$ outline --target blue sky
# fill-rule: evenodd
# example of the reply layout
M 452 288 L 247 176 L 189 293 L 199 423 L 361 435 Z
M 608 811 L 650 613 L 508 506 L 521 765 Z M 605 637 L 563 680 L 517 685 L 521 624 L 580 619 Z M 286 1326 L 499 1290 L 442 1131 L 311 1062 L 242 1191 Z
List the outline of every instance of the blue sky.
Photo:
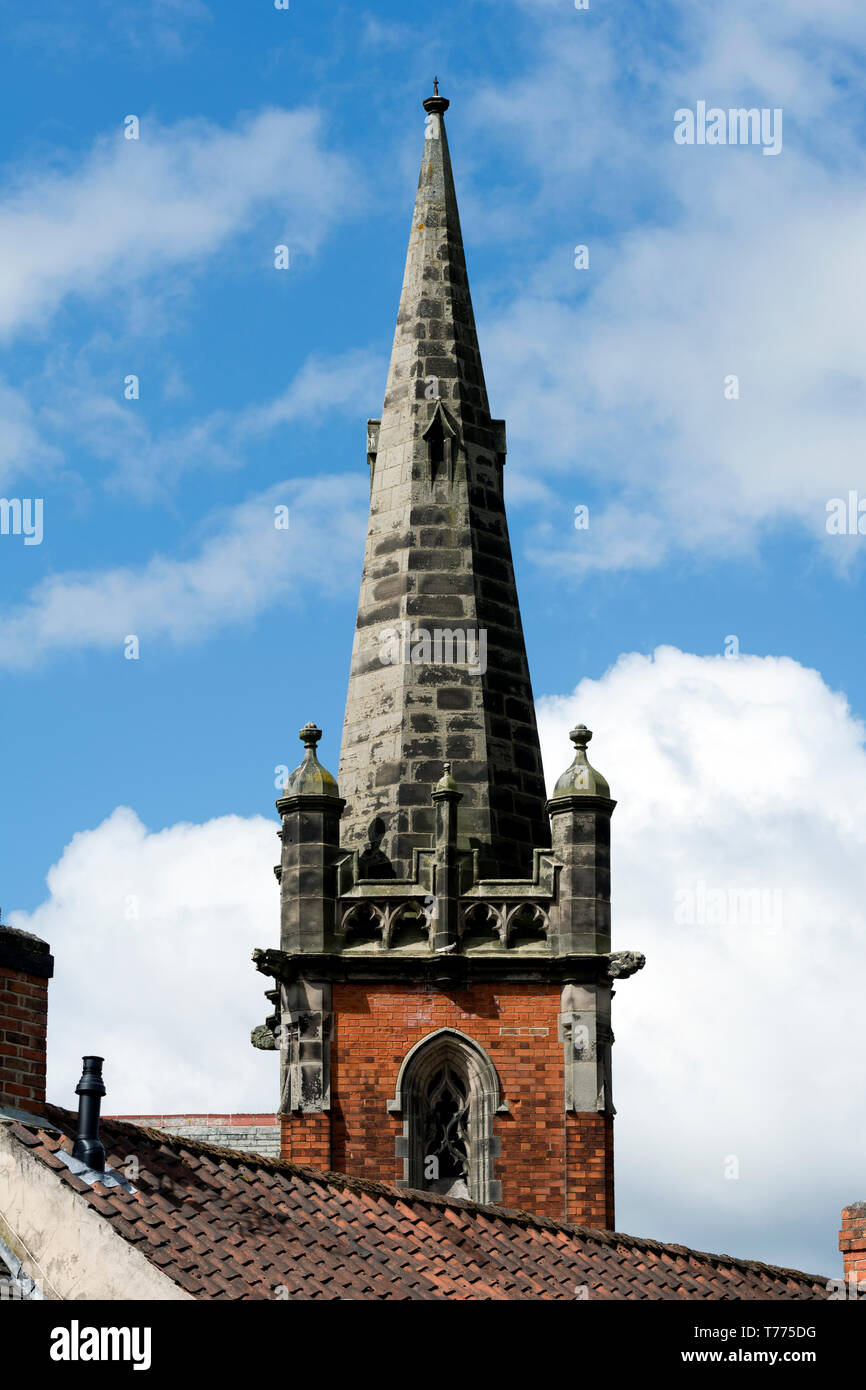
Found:
M 325 729 L 322 760 L 336 771 L 365 526 L 365 419 L 380 413 L 423 135 L 422 99 L 440 75 L 491 410 L 508 421 L 507 499 L 524 625 L 551 775 L 570 760 L 556 702 L 620 701 L 620 723 L 596 729 L 599 765 L 620 768 L 620 805 L 641 802 L 640 751 L 685 741 L 702 681 L 721 693 L 689 746 L 738 769 L 727 806 L 699 821 L 718 864 L 742 864 L 742 816 L 763 807 L 768 883 L 816 843 L 805 809 L 826 797 L 855 806 L 863 772 L 863 536 L 827 536 L 826 502 L 865 487 L 863 64 L 866 18 L 856 4 L 677 0 L 662 9 L 594 0 L 586 13 L 561 0 L 441 2 L 434 18 L 404 5 L 236 4 L 162 0 L 129 8 L 93 2 L 83 14 L 49 1 L 32 14 L 2 3 L 4 112 L 0 189 L 0 496 L 44 499 L 43 544 L 0 535 L 0 634 L 6 831 L 0 843 L 0 902 L 71 959 L 77 940 L 108 948 L 123 928 L 108 912 L 88 937 L 93 880 L 110 878 L 117 856 L 105 824 L 124 806 L 163 844 L 186 822 L 204 843 L 211 823 L 272 816 L 275 766 L 299 761 L 298 728 L 312 718 Z M 677 147 L 673 112 L 697 102 L 783 109 L 784 149 Z M 862 886 L 859 831 L 820 859 L 794 913 L 800 931 L 820 915 L 828 863 L 852 942 Z M 832 1267 L 825 1229 L 843 1200 L 846 1167 L 806 1248 L 774 1227 L 749 1253 Z M 643 949 L 638 867 L 649 845 L 638 817 L 620 851 L 627 946 Z M 693 1239 L 671 1188 L 636 1196 L 629 1228 Z M 189 1104 L 225 1109 L 250 1097 L 200 1074 L 187 1076 Z M 47 872 L 94 846 L 61 913 Z M 274 898 L 272 926 L 250 909 L 245 927 L 261 945 L 277 934 Z M 661 647 L 683 654 L 673 683 L 650 655 Z M 718 665 L 730 634 L 745 656 L 736 673 Z M 291 506 L 291 530 L 274 532 L 273 507 Z M 805 954 L 795 988 L 808 991 L 815 960 Z M 246 969 L 247 945 L 225 967 L 229 982 Z M 274 246 L 290 246 L 291 269 L 274 269 Z M 589 269 L 574 269 L 575 244 L 589 245 Z M 591 507 L 588 532 L 572 524 L 579 503 Z M 140 377 L 140 399 L 123 399 L 128 374 Z M 140 659 L 124 659 L 126 635 L 139 636 Z M 140 118 L 139 140 L 122 135 L 128 114 Z M 738 375 L 740 399 L 725 399 L 723 380 Z M 259 1069 L 261 1109 L 276 1083 Z M 185 881 L 206 870 L 192 853 Z M 156 1103 L 136 1091 L 123 1108 Z
M 739 168 L 770 191 L 784 175 L 784 162 L 809 114 L 785 101 L 786 151 L 774 161 L 751 149 L 681 150 L 671 142 L 672 107 L 695 100 L 685 78 L 663 76 L 689 67 L 691 24 L 649 22 L 643 6 L 623 6 L 619 18 L 555 6 L 443 5 L 432 40 L 401 6 L 329 7 L 296 2 L 289 11 L 190 4 L 142 6 L 140 18 L 106 4 L 75 18 L 49 4 L 31 21 L 9 6 L 3 177 L 7 236 L 22 236 L 24 215 L 51 214 L 53 190 L 78 203 L 77 237 L 88 239 L 88 216 L 117 216 L 104 257 L 72 254 L 52 278 L 50 261 L 68 233 L 60 214 L 45 231 L 45 270 L 54 283 L 11 304 L 2 343 L 3 379 L 28 438 L 3 468 L 5 495 L 44 497 L 45 539 L 39 548 L 7 536 L 1 549 L 3 607 L 14 612 L 46 579 L 194 557 L 225 513 L 283 481 L 326 474 L 363 479 L 363 419 L 379 413 L 414 191 L 421 100 L 436 70 L 453 102 L 448 119 L 482 348 L 508 331 L 509 309 L 536 285 L 545 309 L 562 308 L 574 325 L 626 241 L 675 227 L 683 209 L 670 198 L 670 180 L 707 180 L 697 161 L 724 156 L 733 185 Z M 315 716 L 336 757 L 361 552 L 361 527 L 327 583 L 291 602 L 276 583 L 234 622 L 193 617 L 181 640 L 155 631 L 135 613 L 97 641 L 50 647 L 1 677 L 9 732 L 4 769 L 18 833 L 3 846 L 4 902 L 30 908 L 40 899 L 44 872 L 76 829 L 97 823 L 121 797 L 134 802 L 149 825 L 268 807 L 275 765 L 293 758 L 295 727 Z M 553 444 L 529 381 L 521 389 L 522 438 L 514 438 L 513 406 L 491 350 L 485 355 L 493 408 L 510 419 L 512 473 L 546 488 L 543 497 L 510 499 L 510 520 L 536 692 L 603 672 L 622 650 L 648 651 L 664 641 L 709 654 L 735 633 L 745 651 L 796 655 L 864 711 L 859 558 L 846 572 L 821 552 L 822 509 L 812 528 L 787 515 L 783 459 L 771 461 L 780 493 L 759 517 L 736 518 L 724 543 L 684 548 L 661 563 L 569 574 L 568 560 L 584 538 L 573 530 L 574 505 L 619 500 L 642 513 L 641 460 L 618 479 L 599 417 L 592 419 L 594 460 L 564 409 Z M 315 112 L 316 132 L 302 152 L 309 181 L 322 163 L 333 183 L 312 228 L 292 197 L 289 138 L 273 152 L 250 129 L 265 113 Z M 313 360 L 321 371 L 354 352 L 358 369 L 282 426 L 228 441 L 236 417 L 283 394 Z M 204 140 L 216 161 L 233 136 L 259 161 L 242 207 L 232 207 L 232 176 L 217 190 L 203 169 L 195 192 L 200 234 L 177 235 L 185 173 Z M 138 159 L 164 203 L 155 228 L 122 219 L 122 186 L 135 186 Z M 574 377 L 544 382 L 547 395 L 573 393 L 574 424 L 592 411 L 582 342 L 574 344 Z M 616 434 L 652 468 L 670 433 L 647 440 L 639 401 Z M 611 65 L 604 112 L 580 79 L 595 43 Z M 725 477 L 691 501 L 706 522 L 728 506 Z M 545 98 L 545 68 L 555 42 L 572 45 Z M 272 246 L 285 241 L 295 254 L 289 272 L 274 270 Z M 851 371 L 848 410 L 863 412 L 863 382 Z M 123 638 L 140 627 L 141 660 L 124 660 Z M 133 112 L 142 122 L 139 142 L 123 140 L 123 118 Z M 590 245 L 590 271 L 573 269 L 571 247 Z M 126 374 L 140 376 L 140 400 L 123 400 Z M 609 544 L 617 549 L 629 522 L 611 519 Z M 279 189 L 266 180 L 270 159 L 285 166 Z M 737 276 L 737 224 L 724 251 Z M 561 562 L 552 572 L 538 553 L 552 543 Z M 333 505 L 323 501 L 315 523 L 327 533 Z M 733 372 L 740 347 L 726 323 Z M 837 52 L 840 83 L 853 58 Z M 738 323 L 745 340 L 760 328 L 749 320 Z

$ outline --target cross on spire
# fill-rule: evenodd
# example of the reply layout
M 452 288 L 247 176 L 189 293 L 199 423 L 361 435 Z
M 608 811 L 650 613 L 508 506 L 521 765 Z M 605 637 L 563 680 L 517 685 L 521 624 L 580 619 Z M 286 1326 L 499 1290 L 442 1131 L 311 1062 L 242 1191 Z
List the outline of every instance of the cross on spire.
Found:
M 434 75 L 434 81 L 433 85 L 434 89 L 434 95 L 437 96 L 439 95 L 439 90 L 438 77 Z

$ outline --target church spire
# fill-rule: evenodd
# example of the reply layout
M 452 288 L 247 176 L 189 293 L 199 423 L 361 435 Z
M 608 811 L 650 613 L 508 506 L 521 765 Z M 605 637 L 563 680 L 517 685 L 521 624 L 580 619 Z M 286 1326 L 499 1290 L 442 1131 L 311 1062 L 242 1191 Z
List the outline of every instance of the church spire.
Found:
M 541 761 L 502 493 L 506 428 L 490 414 L 470 294 L 444 115 L 450 104 L 437 90 L 427 100 L 421 165 L 382 417 L 368 424 L 367 452 L 371 475 L 370 515 L 338 779 L 347 803 L 341 826 L 342 845 L 360 851 L 363 863 L 388 861 L 395 877 L 411 874 L 413 850 L 431 846 L 434 827 L 433 791 L 447 758 L 463 794 L 458 817 L 458 847 L 478 850 L 481 873 L 529 872 L 532 850 L 550 844 Z
M 388 380 L 382 424 L 391 423 L 394 415 L 422 417 L 427 425 L 431 401 L 442 398 L 446 412 L 456 417 L 453 422 L 472 426 L 489 421 L 488 402 L 469 289 L 456 194 L 444 118 L 451 102 L 438 94 L 438 79 L 434 79 L 435 95 L 424 100 L 425 139 Z
M 435 86 L 426 102 L 422 161 L 383 415 L 367 424 L 370 512 L 337 785 L 316 759 L 317 725 L 300 731 L 308 752 L 277 803 L 281 818 L 281 946 L 253 953 L 258 969 L 274 981 L 267 1023 L 252 1033 L 254 1046 L 281 1050 L 281 1155 L 289 1160 L 391 1182 L 402 1164 L 400 1183 L 614 1230 L 610 1004 L 613 983 L 641 969 L 642 954 L 610 951 L 610 787 L 585 757 L 591 733 L 581 724 L 573 732 L 575 758 L 547 803 L 503 499 L 504 423 L 489 416 L 443 118 L 448 103 Z

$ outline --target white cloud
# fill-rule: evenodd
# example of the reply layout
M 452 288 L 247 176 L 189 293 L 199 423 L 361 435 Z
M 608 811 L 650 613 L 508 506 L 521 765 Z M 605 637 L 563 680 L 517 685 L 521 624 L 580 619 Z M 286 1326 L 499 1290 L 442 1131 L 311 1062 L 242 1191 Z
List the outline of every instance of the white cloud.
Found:
M 61 0 L 42 0 L 38 8 L 8 16 L 3 35 L 10 47 L 33 47 L 68 59 L 85 53 L 91 61 L 96 55 L 109 57 L 115 63 L 124 48 L 144 66 L 152 67 L 165 61 L 185 57 L 195 45 L 205 26 L 212 23 L 213 15 L 203 0 L 139 0 L 134 7 L 118 6 L 111 0 L 90 0 L 88 6 L 72 10 Z
M 540 5 L 536 61 L 510 83 L 479 90 L 472 121 L 523 164 L 537 192 L 525 200 L 523 238 L 534 246 L 535 266 L 520 265 L 520 290 L 483 326 L 488 377 L 508 414 L 511 468 L 540 470 L 576 503 L 574 472 L 589 483 L 603 482 L 606 498 L 577 544 L 567 525 L 540 523 L 530 543 L 536 561 L 578 576 L 595 567 L 647 567 L 679 551 L 726 555 L 755 549 L 771 527 L 792 523 L 823 547 L 824 557 L 843 568 L 864 551 L 862 539 L 826 536 L 826 504 L 854 489 L 866 497 L 866 375 L 860 345 L 866 308 L 864 150 L 848 74 L 866 46 L 866 16 L 860 6 L 754 5 L 679 5 L 670 46 L 604 21 L 588 28 L 585 16 Z M 764 158 L 756 148 L 677 148 L 672 139 L 674 110 L 699 98 L 718 104 L 783 106 L 785 143 L 779 158 Z M 572 246 L 589 244 L 590 269 L 573 269 Z M 725 399 L 725 378 L 739 377 L 739 400 Z
M 149 834 L 132 810 L 121 806 L 96 829 L 77 834 L 48 875 L 49 899 L 30 916 L 10 914 L 11 923 L 36 931 L 51 943 L 57 966 L 49 997 L 49 1098 L 74 1109 L 81 1055 L 93 1053 L 106 1056 L 107 1113 L 161 1113 L 165 1110 L 275 1110 L 279 1087 L 277 1059 L 252 1049 L 249 1030 L 265 1020 L 270 1008 L 262 993 L 270 982 L 256 972 L 249 958 L 255 945 L 270 946 L 278 940 L 279 896 L 272 870 L 278 857 L 277 820 L 224 816 L 201 825 L 180 824 Z
M 662 647 L 652 657 L 625 655 L 600 681 L 583 680 L 571 696 L 540 700 L 539 717 L 547 771 L 554 779 L 570 762 L 569 728 L 582 721 L 595 731 L 589 758 L 608 779 L 618 804 L 612 824 L 614 948 L 644 950 L 647 967 L 616 990 L 614 1088 L 617 1110 L 618 1227 L 636 1233 L 828 1273 L 839 1267 L 835 1241 L 840 1207 L 861 1192 L 866 1143 L 859 1036 L 866 962 L 866 730 L 818 674 L 787 658 L 706 658 Z M 725 1160 L 734 1155 L 740 1162 L 740 1179 L 725 1179 Z
M 647 967 L 616 990 L 614 1085 L 617 1108 L 618 1227 L 626 1231 L 829 1273 L 839 1268 L 835 1239 L 841 1205 L 861 1196 L 866 1130 L 862 1108 L 861 1024 L 866 932 L 866 762 L 863 727 L 817 674 L 786 658 L 702 658 L 664 647 L 652 657 L 625 655 L 600 681 L 581 681 L 573 695 L 543 699 L 538 705 L 546 764 L 552 781 L 571 760 L 567 729 L 580 720 L 594 728 L 590 759 L 609 779 L 618 804 L 613 821 L 614 947 L 644 950 Z M 131 811 L 121 808 L 98 828 L 76 836 L 48 877 L 49 897 L 33 914 L 10 919 L 50 941 L 57 959 L 50 1009 L 51 1098 L 70 1104 L 81 1053 L 105 1052 L 111 1111 L 267 1110 L 277 1103 L 276 1059 L 249 1048 L 248 1030 L 264 1019 L 267 982 L 247 961 L 252 947 L 277 944 L 279 903 L 270 869 L 276 857 L 275 821 L 227 818 L 148 834 Z M 706 892 L 781 891 L 755 923 L 684 923 L 677 895 L 703 883 Z M 732 1155 L 740 1162 L 740 1179 L 725 1180 L 724 1165 Z M 124 919 L 129 898 L 139 901 L 139 921 Z
M 386 23 L 368 12 L 362 16 L 362 33 L 361 40 L 364 45 L 380 52 L 385 49 L 400 49 L 405 52 L 412 46 L 423 41 L 424 35 L 417 27 L 407 24 L 401 24 L 389 19 Z
M 356 414 L 381 396 L 382 384 L 387 372 L 387 362 L 370 350 L 354 350 L 330 357 L 315 356 L 308 358 L 286 390 L 266 405 L 250 407 L 240 415 L 237 428 L 240 437 L 269 431 L 281 425 L 323 416 L 337 410 Z
M 21 171 L 0 205 L 0 333 L 7 335 L 25 326 L 43 322 L 66 298 L 97 296 L 119 288 L 128 296 L 142 278 L 177 266 L 198 274 L 268 208 L 271 214 L 259 244 L 244 253 L 251 265 L 272 263 L 273 245 L 284 241 L 296 251 L 311 252 L 337 219 L 355 211 L 360 191 L 347 159 L 324 148 L 320 118 L 313 110 L 284 111 L 271 109 L 244 119 L 230 131 L 199 118 L 165 128 L 142 111 L 139 140 L 125 140 L 120 122 L 116 132 L 97 141 L 88 157 L 73 171 Z
M 755 165 L 716 176 L 716 193 L 727 190 L 729 208 L 752 206 L 749 218 L 697 206 L 698 188 L 684 227 L 643 231 L 624 239 L 586 299 L 570 304 L 553 289 L 519 299 L 488 334 L 492 375 L 512 402 L 509 417 L 513 461 L 530 452 L 535 469 L 539 455 L 576 502 L 575 463 L 587 481 L 603 482 L 612 501 L 595 513 L 579 547 L 559 533 L 554 547 L 546 530 L 537 535 L 552 563 L 579 572 L 591 567 L 635 563 L 634 539 L 651 564 L 664 560 L 672 549 L 737 551 L 754 544 L 765 528 L 781 521 L 799 522 L 831 558 L 849 559 L 849 539 L 826 536 L 827 501 L 856 489 L 866 497 L 866 466 L 862 445 L 866 422 L 866 374 L 855 346 L 866 307 L 866 279 L 856 267 L 866 230 L 866 197 L 826 182 L 822 208 L 804 205 L 796 176 L 768 188 Z M 732 373 L 739 379 L 739 399 L 725 399 L 725 382 Z
M 369 350 L 352 350 L 329 357 L 313 356 L 306 360 L 286 387 L 272 399 L 232 412 L 221 409 L 172 429 L 153 431 L 147 411 L 120 398 L 119 390 L 106 391 L 102 377 L 96 378 L 84 353 L 72 364 L 61 354 L 51 365 L 38 389 L 43 403 L 36 416 L 43 433 L 61 443 L 71 436 L 93 456 L 110 464 L 107 486 L 150 502 L 174 492 L 178 483 L 192 470 L 219 471 L 243 468 L 251 444 L 292 423 L 330 420 L 340 414 L 353 416 L 360 424 L 372 401 L 380 397 L 388 363 Z M 185 393 L 182 376 L 173 368 L 167 377 L 163 394 L 174 397 Z
M 0 493 L 5 490 L 11 480 L 27 469 L 31 474 L 41 466 L 54 467 L 60 460 L 60 451 L 42 436 L 31 404 L 23 393 L 0 377 L 0 419 L 3 423 L 0 439 Z
M 26 668 L 60 652 L 115 648 L 121 654 L 126 636 L 137 635 L 143 652 L 148 642 L 194 643 L 224 625 L 251 619 L 272 602 L 299 599 L 312 588 L 335 594 L 354 581 L 364 545 L 366 489 L 363 478 L 350 475 L 285 481 L 243 504 L 210 517 L 202 529 L 211 532 L 194 556 L 185 560 L 154 555 L 144 566 L 54 575 L 38 584 L 25 602 L 0 615 L 0 667 Z M 289 507 L 289 529 L 275 526 L 275 507 Z

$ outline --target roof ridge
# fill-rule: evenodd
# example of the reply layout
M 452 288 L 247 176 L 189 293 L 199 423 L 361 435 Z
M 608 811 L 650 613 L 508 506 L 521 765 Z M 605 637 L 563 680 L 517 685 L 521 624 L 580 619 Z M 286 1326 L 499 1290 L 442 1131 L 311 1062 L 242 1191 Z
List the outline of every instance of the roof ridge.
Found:
M 108 1123 L 133 1134 L 141 1134 L 178 1152 L 183 1149 L 269 1171 L 293 1173 L 324 1186 L 384 1197 L 394 1203 L 407 1200 L 429 1206 L 490 1216 L 513 1224 L 566 1233 L 598 1245 L 620 1245 L 634 1249 L 658 1251 L 772 1276 L 809 1284 L 826 1285 L 829 1277 L 725 1254 L 702 1251 L 682 1245 L 600 1228 L 587 1227 L 492 1203 L 486 1204 L 369 1179 L 359 1178 L 332 1170 L 313 1169 L 287 1160 L 229 1147 L 115 1119 L 107 1119 Z M 74 1113 L 49 1104 L 45 1109 L 74 1123 Z

